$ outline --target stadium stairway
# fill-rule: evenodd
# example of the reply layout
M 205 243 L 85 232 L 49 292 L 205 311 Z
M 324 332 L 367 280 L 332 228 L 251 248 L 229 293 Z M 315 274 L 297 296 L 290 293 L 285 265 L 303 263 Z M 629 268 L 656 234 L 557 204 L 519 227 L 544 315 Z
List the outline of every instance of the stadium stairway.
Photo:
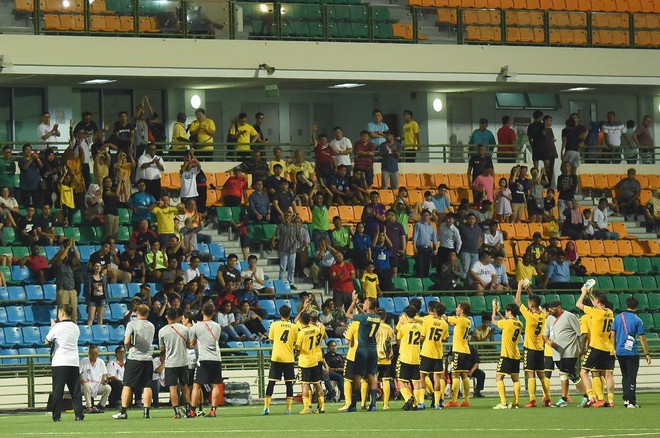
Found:
M 660 244 L 660 240 L 656 234 L 652 232 L 647 232 L 644 221 L 645 219 L 643 215 L 636 216 L 634 221 L 627 221 L 623 215 L 610 215 L 608 218 L 608 222 L 612 224 L 616 223 L 625 225 L 627 236 L 638 239 L 651 240 L 656 240 Z M 598 206 L 599 197 L 584 196 L 578 193 L 575 197 L 583 208 L 590 208 L 593 212 Z M 606 198 L 611 202 L 612 202 L 612 198 Z

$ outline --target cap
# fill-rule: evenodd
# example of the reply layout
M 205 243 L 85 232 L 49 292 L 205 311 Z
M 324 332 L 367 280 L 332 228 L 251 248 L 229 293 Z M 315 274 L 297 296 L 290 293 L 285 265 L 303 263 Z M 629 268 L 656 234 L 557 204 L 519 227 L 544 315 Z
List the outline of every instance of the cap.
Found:
M 542 238 L 542 234 L 541 233 L 537 231 L 537 233 L 536 231 L 533 235 L 533 238 Z
M 311 318 L 313 319 L 318 318 L 319 314 L 319 312 L 317 310 L 313 309 L 308 312 Z

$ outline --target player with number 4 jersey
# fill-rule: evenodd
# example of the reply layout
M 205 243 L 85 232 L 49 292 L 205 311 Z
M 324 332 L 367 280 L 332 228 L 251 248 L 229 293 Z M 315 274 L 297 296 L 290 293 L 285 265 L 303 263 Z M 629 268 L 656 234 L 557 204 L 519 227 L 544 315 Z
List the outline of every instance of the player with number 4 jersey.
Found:
M 285 414 L 290 415 L 293 401 L 293 383 L 295 382 L 294 355 L 294 346 L 296 343 L 298 333 L 298 329 L 295 324 L 290 321 L 291 311 L 290 306 L 282 305 L 279 310 L 281 320 L 272 323 L 269 332 L 269 338 L 272 343 L 271 363 L 269 373 L 269 382 L 266 391 L 266 395 L 262 415 L 268 415 L 270 404 L 274 390 L 275 383 L 284 378 L 286 389 L 286 409 Z

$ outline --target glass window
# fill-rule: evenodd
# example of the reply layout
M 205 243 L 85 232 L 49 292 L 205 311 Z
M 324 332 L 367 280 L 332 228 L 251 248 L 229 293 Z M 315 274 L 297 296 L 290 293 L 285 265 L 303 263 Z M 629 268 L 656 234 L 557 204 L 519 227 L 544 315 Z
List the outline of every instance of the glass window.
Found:
M 41 116 L 44 106 L 44 90 L 41 88 L 14 88 L 14 115 L 15 141 L 20 142 L 32 142 L 38 140 L 38 133 L 37 128 L 40 123 Z
M 498 108 L 523 108 L 527 107 L 527 100 L 524 93 L 496 93 L 496 102 Z
M 132 102 L 133 90 L 116 90 L 110 89 L 108 90 L 103 90 L 103 116 L 104 124 L 110 124 L 111 129 L 115 122 L 119 120 L 118 112 L 122 111 L 126 111 L 130 120 L 134 114 L 134 107 Z
M 11 109 L 11 88 L 0 88 L 0 141 L 12 141 L 12 132 Z

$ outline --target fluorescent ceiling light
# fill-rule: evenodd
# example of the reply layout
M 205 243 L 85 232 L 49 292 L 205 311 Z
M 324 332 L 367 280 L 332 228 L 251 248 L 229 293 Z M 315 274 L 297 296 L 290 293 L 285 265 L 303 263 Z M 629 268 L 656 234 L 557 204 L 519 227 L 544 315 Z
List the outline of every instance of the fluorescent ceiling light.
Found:
M 594 90 L 594 88 L 584 87 L 574 87 L 563 91 L 571 92 L 575 92 L 588 91 Z
M 327 88 L 334 89 L 345 89 L 356 88 L 365 86 L 365 84 L 361 83 L 340 83 L 342 84 L 338 84 L 331 86 Z
M 439 112 L 442 110 L 443 106 L 442 100 L 438 98 L 437 98 L 433 100 L 432 105 L 435 112 Z
M 79 84 L 90 85 L 96 85 L 107 84 L 116 82 L 116 80 L 106 79 L 94 79 L 90 80 L 79 82 Z

